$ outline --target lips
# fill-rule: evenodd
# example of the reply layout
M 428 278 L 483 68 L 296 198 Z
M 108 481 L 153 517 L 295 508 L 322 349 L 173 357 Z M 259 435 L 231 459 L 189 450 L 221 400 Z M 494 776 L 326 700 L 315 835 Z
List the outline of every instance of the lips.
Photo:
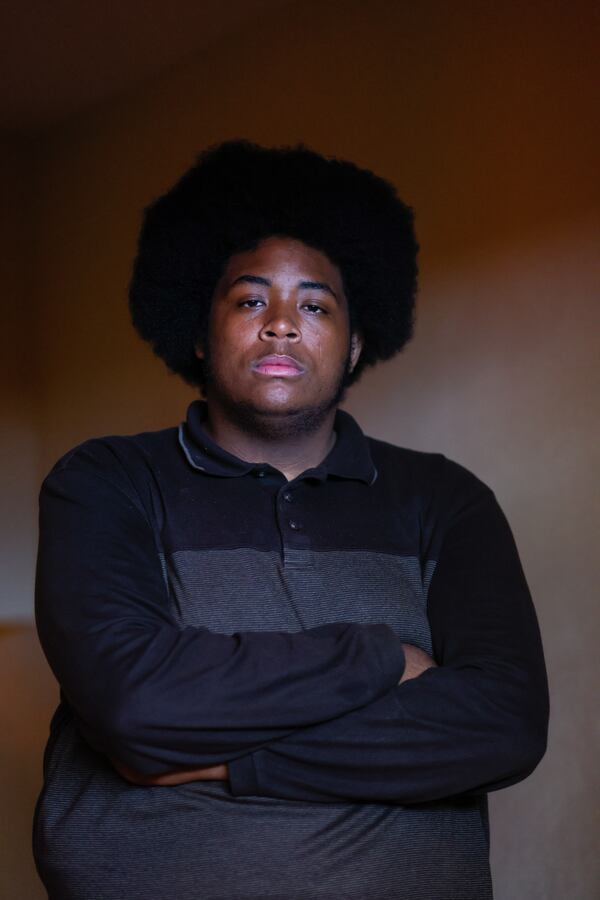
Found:
M 257 373 L 263 375 L 288 378 L 300 375 L 305 371 L 303 366 L 296 360 L 292 356 L 272 354 L 264 357 L 257 361 L 253 366 L 253 370 Z

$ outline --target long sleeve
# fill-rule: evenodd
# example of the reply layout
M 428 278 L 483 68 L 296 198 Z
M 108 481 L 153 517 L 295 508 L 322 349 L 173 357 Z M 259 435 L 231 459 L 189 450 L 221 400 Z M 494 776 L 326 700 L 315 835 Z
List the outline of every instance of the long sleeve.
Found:
M 510 529 L 491 491 L 459 467 L 452 467 L 458 478 L 429 593 L 428 614 L 437 668 L 428 670 L 417 679 L 399 685 L 365 707 L 319 725 L 298 731 L 230 764 L 231 786 L 235 795 L 251 794 L 310 801 L 352 800 L 410 803 L 431 801 L 467 792 L 483 792 L 510 784 L 528 775 L 545 751 L 548 710 L 546 675 L 537 621 Z
M 400 641 L 387 626 L 342 624 L 326 625 L 298 633 L 253 632 L 225 635 L 194 627 L 178 628 L 170 616 L 156 538 L 145 508 L 127 475 L 102 447 L 90 442 L 63 460 L 46 479 L 41 493 L 40 534 L 36 592 L 36 615 L 41 644 L 83 734 L 94 747 L 148 775 L 177 767 L 210 765 L 250 751 L 293 730 L 339 716 L 376 699 L 396 684 L 403 670 L 404 661 Z

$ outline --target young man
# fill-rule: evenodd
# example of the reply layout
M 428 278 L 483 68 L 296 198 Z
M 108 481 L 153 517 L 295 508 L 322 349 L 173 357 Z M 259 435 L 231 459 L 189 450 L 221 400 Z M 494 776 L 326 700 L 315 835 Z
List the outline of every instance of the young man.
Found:
M 489 488 L 441 455 L 418 453 L 366 438 L 350 416 L 336 409 L 344 391 L 365 367 L 400 350 L 411 335 L 417 252 L 411 213 L 388 183 L 346 162 L 325 159 L 305 148 L 267 149 L 231 141 L 205 153 L 194 168 L 146 213 L 131 289 L 133 323 L 170 367 L 204 392 L 178 430 L 89 441 L 65 456 L 47 477 L 42 491 L 37 610 L 40 639 L 63 691 L 45 758 L 45 786 L 35 819 L 35 857 L 51 900 L 165 900 L 373 898 L 484 900 L 491 896 L 485 795 L 528 775 L 544 752 L 547 718 L 545 669 L 535 616 L 508 526 Z

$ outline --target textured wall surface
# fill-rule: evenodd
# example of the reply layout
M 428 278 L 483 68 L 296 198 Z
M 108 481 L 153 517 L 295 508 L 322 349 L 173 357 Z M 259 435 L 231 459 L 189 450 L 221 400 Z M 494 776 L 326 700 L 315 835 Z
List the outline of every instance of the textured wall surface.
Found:
M 417 212 L 423 280 L 416 340 L 401 357 L 367 374 L 349 396 L 347 405 L 371 434 L 408 446 L 441 451 L 468 466 L 493 487 L 512 524 L 539 611 L 551 680 L 553 715 L 548 755 L 531 779 L 492 798 L 493 861 L 497 900 L 587 900 L 599 892 L 597 769 L 593 759 L 599 628 L 593 587 L 598 583 L 599 353 L 597 142 L 590 123 L 598 77 L 592 5 L 584 2 L 491 5 L 474 2 L 301 2 L 227 36 L 182 69 L 43 135 L 25 157 L 6 150 L 11 171 L 28 180 L 25 258 L 13 231 L 3 240 L 13 247 L 12 293 L 32 301 L 34 331 L 25 341 L 22 313 L 15 307 L 8 319 L 15 387 L 27 400 L 8 403 L 5 476 L 24 501 L 3 526 L 10 550 L 5 569 L 11 595 L 2 600 L 5 617 L 30 617 L 34 484 L 61 453 L 90 435 L 162 427 L 180 420 L 193 394 L 165 372 L 129 328 L 125 296 L 141 209 L 189 165 L 200 148 L 224 138 L 242 136 L 265 143 L 304 141 L 324 152 L 351 158 L 392 179 Z M 23 858 L 14 853 L 0 868 L 16 874 Z M 11 834 L 12 848 L 27 817 L 20 810 Z M 12 888 L 13 900 L 34 896 Z

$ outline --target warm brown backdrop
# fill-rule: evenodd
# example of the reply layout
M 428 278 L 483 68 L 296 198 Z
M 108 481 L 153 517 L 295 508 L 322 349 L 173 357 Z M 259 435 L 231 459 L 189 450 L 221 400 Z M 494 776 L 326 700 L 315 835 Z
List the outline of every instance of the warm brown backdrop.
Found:
M 366 375 L 347 403 L 370 433 L 416 448 L 441 450 L 469 467 L 494 487 L 515 531 L 540 615 L 551 678 L 553 713 L 549 753 L 535 774 L 521 785 L 492 797 L 492 852 L 497 900 L 589 900 L 600 893 L 596 688 L 600 623 L 594 600 L 599 577 L 599 451 L 598 143 L 592 127 L 598 100 L 598 26 L 592 3 L 579 0 L 527 4 L 429 0 L 414 4 L 388 0 L 289 3 L 222 35 L 184 66 L 31 137 L 0 137 L 0 193 L 6 213 L 1 226 L 4 352 L 2 469 L 6 512 L 1 525 L 3 618 L 30 619 L 36 484 L 57 456 L 89 435 L 161 427 L 179 421 L 193 393 L 166 374 L 130 329 L 124 300 L 141 209 L 189 166 L 200 147 L 238 135 L 266 143 L 304 141 L 321 151 L 348 157 L 394 180 L 416 211 L 422 250 L 422 291 L 416 342 L 399 358 Z M 1 770 L 0 893 L 14 900 L 41 898 L 28 858 L 28 824 L 39 775 L 36 768 L 54 690 L 28 636 L 1 635 L 4 696 Z

